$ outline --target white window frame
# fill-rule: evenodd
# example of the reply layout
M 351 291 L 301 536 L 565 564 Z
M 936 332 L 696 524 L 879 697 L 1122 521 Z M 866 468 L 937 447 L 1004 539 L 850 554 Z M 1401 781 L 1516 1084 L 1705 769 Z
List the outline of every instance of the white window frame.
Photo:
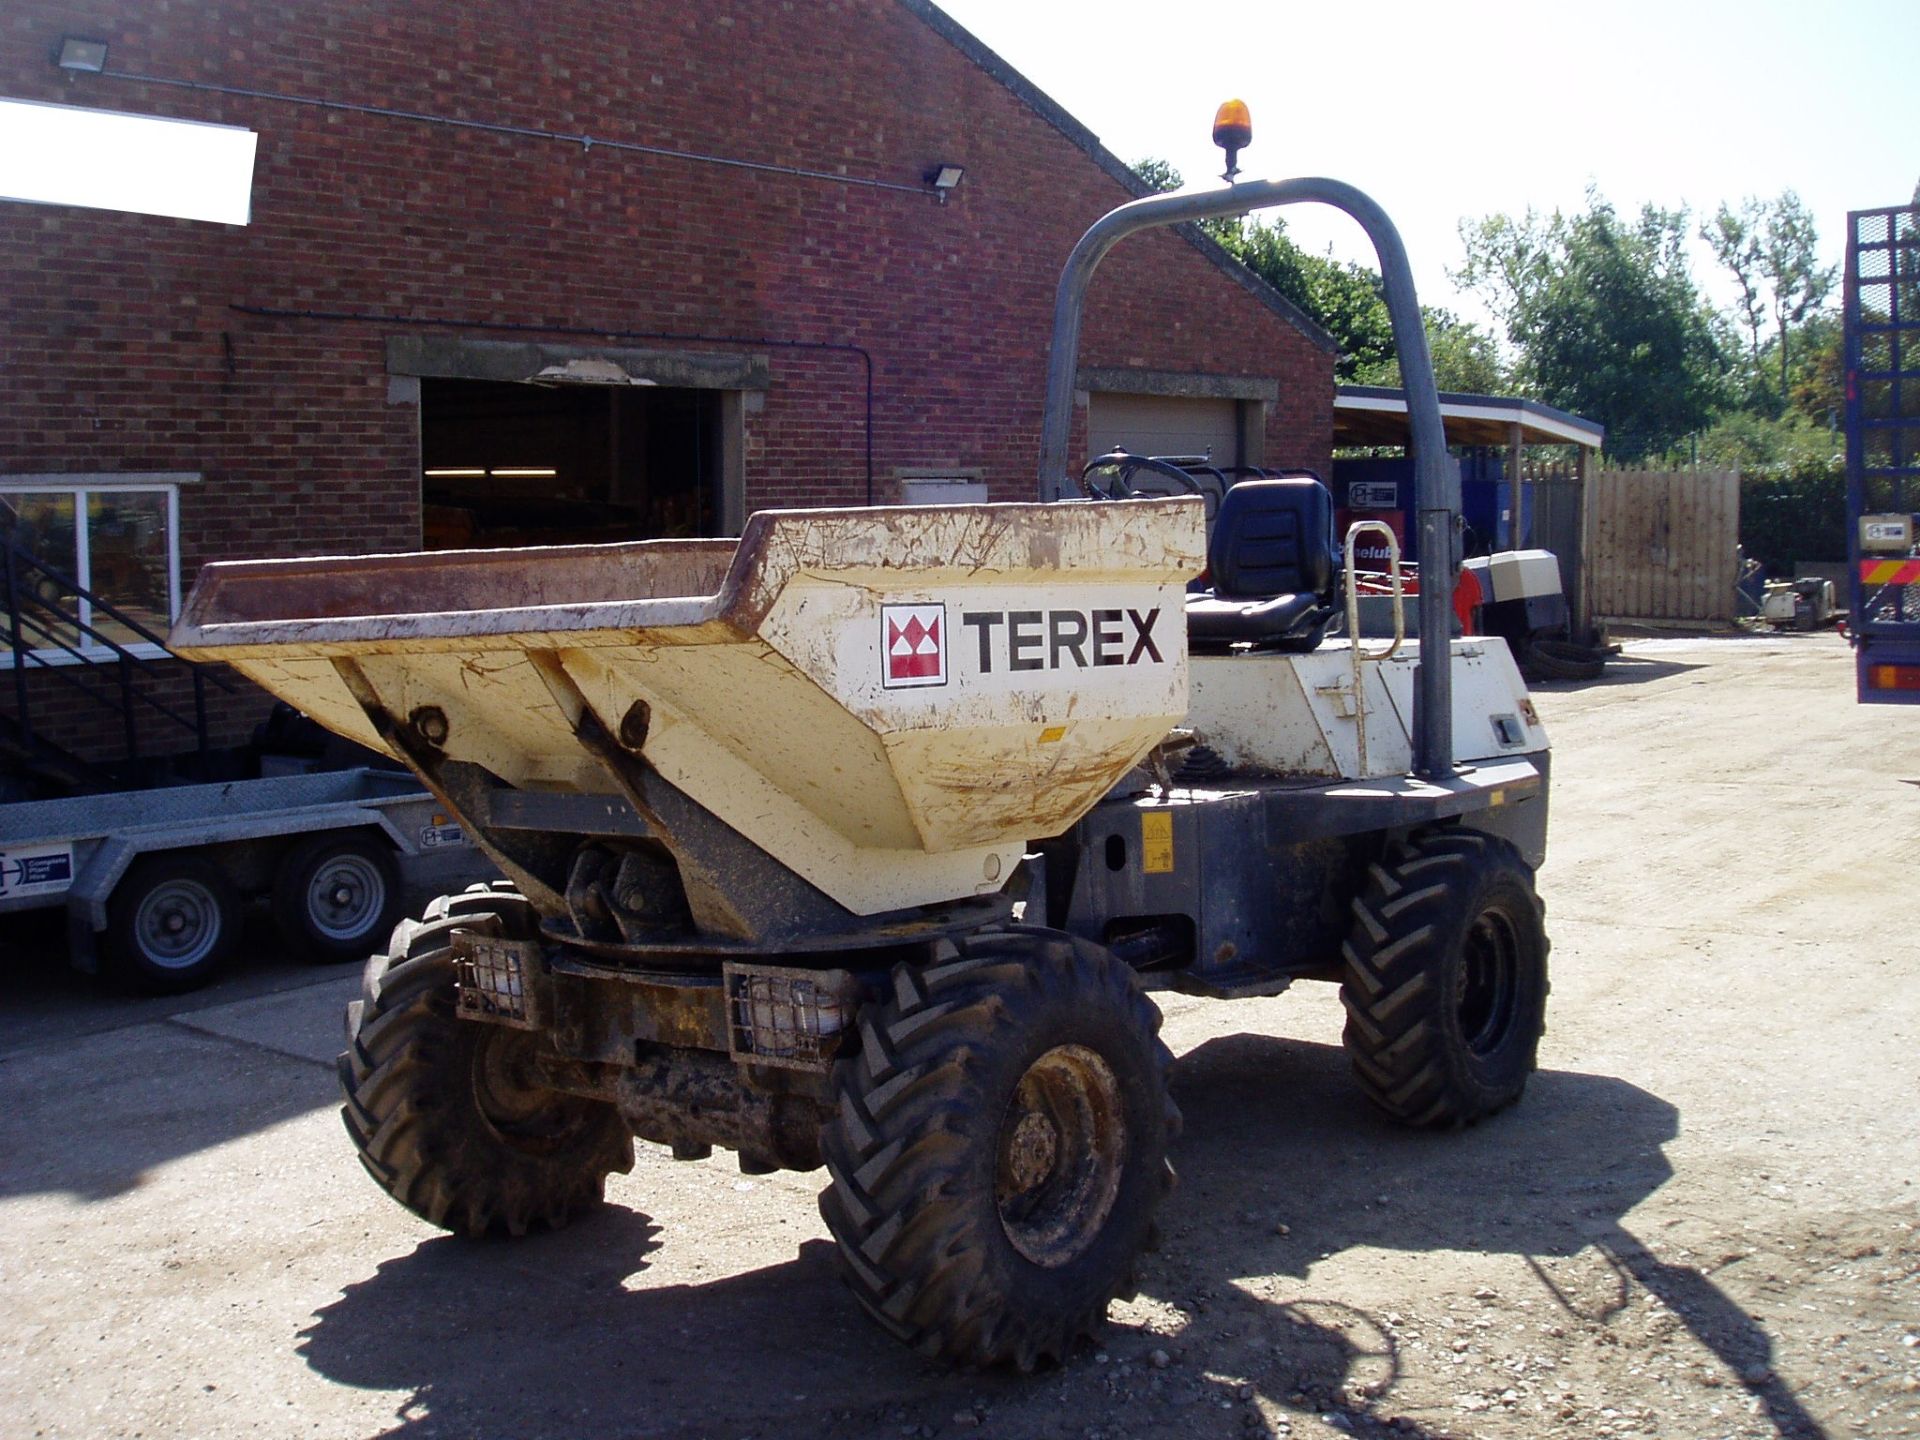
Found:
M 168 625 L 177 619 L 180 611 L 179 486 L 198 482 L 202 477 L 196 472 L 119 472 L 99 473 L 0 474 L 0 495 L 28 492 L 68 494 L 75 498 L 76 578 L 82 590 L 92 591 L 87 515 L 89 495 L 104 492 L 162 493 L 166 496 L 167 596 Z M 79 665 L 113 658 L 118 652 L 83 635 L 74 648 L 80 652 L 78 656 L 57 648 L 36 648 L 28 651 L 34 665 Z M 169 653 L 163 646 L 144 641 L 122 647 L 128 654 L 141 659 L 165 659 Z M 15 668 L 10 636 L 0 637 L 0 672 Z M 81 599 L 79 606 L 82 618 L 92 624 L 91 603 Z

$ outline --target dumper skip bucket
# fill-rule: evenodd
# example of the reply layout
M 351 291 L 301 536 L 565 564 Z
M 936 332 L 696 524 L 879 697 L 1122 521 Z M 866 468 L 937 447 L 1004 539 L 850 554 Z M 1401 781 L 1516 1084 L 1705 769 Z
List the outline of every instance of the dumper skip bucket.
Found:
M 214 563 L 204 568 L 169 644 L 186 658 L 222 662 L 342 735 L 420 765 L 391 742 L 402 723 L 438 756 L 478 766 L 520 792 L 617 793 L 604 753 L 582 735 L 609 736 L 708 811 L 856 914 L 873 914 L 998 891 L 1032 840 L 1065 831 L 1184 716 L 1189 698 L 1183 584 L 1205 564 L 1202 502 L 1184 497 L 1095 504 L 997 505 L 765 512 L 752 516 L 740 541 L 664 541 L 560 548 Z M 465 816 L 484 839 L 485 817 Z

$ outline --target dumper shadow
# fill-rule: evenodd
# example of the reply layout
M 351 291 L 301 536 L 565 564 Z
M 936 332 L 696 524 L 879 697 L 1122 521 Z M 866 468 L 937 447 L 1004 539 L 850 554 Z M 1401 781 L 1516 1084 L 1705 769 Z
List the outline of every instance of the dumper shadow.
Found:
M 1143 1266 L 1141 1302 L 1119 1310 L 1097 1366 L 1085 1352 L 1054 1375 L 958 1375 L 925 1363 L 865 1321 L 837 1281 L 830 1245 L 811 1239 L 791 1259 L 702 1284 L 650 1284 L 645 1268 L 660 1239 L 650 1219 L 616 1207 L 561 1234 L 498 1247 L 435 1238 L 385 1261 L 314 1316 L 298 1347 L 314 1370 L 345 1385 L 404 1392 L 391 1434 L 897 1436 L 924 1424 L 955 1433 L 954 1411 L 986 1414 L 985 1434 L 1043 1434 L 1060 1418 L 1135 1435 L 1189 1431 L 1208 1408 L 1329 1413 L 1352 1435 L 1437 1435 L 1396 1402 L 1408 1357 L 1389 1317 L 1302 1295 L 1314 1262 L 1358 1245 L 1403 1251 L 1477 1250 L 1544 1260 L 1598 1252 L 1612 1258 L 1621 1288 L 1636 1282 L 1705 1318 L 1699 1329 L 1728 1364 L 1751 1368 L 1768 1360 L 1766 1333 L 1696 1270 L 1663 1262 L 1621 1226 L 1625 1215 L 1672 1174 L 1661 1147 L 1678 1133 L 1675 1108 L 1621 1080 L 1563 1072 L 1541 1073 L 1520 1108 L 1461 1136 L 1412 1135 L 1375 1120 L 1350 1090 L 1338 1048 L 1240 1035 L 1207 1043 L 1183 1059 L 1175 1089 L 1188 1121 L 1178 1157 L 1184 1183 L 1165 1211 L 1166 1245 Z M 1820 1434 L 1775 1381 L 1758 1389 L 1782 1437 Z M 1244 1419 L 1244 1434 L 1267 1434 L 1257 1411 Z M 1606 1318 L 1608 1298 L 1572 1301 Z
M 1208 1042 L 1184 1057 L 1175 1090 L 1201 1143 L 1183 1148 L 1184 1194 L 1172 1209 L 1165 1278 L 1172 1293 L 1198 1294 L 1206 1329 L 1233 1337 L 1210 1353 L 1211 1368 L 1230 1374 L 1257 1372 L 1266 1350 L 1263 1388 L 1286 1389 L 1291 1402 L 1341 1412 L 1354 1432 L 1397 1419 L 1400 1434 L 1421 1429 L 1395 1411 L 1395 1387 L 1406 1369 L 1399 1326 L 1333 1302 L 1295 1299 L 1279 1305 L 1234 1281 L 1273 1276 L 1309 1282 L 1313 1264 L 1356 1246 L 1403 1252 L 1461 1251 L 1526 1256 L 1552 1312 L 1571 1325 L 1607 1326 L 1625 1312 L 1635 1286 L 1656 1297 L 1758 1399 L 1778 1436 L 1817 1437 L 1824 1433 L 1772 1371 L 1772 1341 L 1763 1327 L 1695 1267 L 1664 1260 L 1628 1227 L 1626 1216 L 1673 1175 L 1663 1147 L 1678 1135 L 1677 1109 L 1618 1078 L 1548 1070 L 1534 1076 L 1521 1106 L 1458 1134 L 1408 1133 L 1372 1115 L 1354 1090 L 1338 1048 L 1241 1034 Z M 1237 1221 L 1242 1238 L 1219 1255 L 1196 1254 L 1192 1240 Z M 1297 1294 L 1299 1284 L 1269 1287 Z
M 1608 656 L 1601 674 L 1597 678 L 1587 680 L 1536 678 L 1529 681 L 1529 688 L 1550 693 L 1571 692 L 1644 684 L 1707 668 L 1703 663 L 1692 663 L 1646 657 L 1626 652 Z

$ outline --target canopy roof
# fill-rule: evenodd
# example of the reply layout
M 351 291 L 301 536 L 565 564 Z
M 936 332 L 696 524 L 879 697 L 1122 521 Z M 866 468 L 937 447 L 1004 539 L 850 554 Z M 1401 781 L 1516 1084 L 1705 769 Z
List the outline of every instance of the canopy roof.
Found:
M 1597 450 L 1604 440 L 1604 427 L 1584 418 L 1528 399 L 1443 392 L 1439 396 L 1446 439 L 1453 445 L 1506 447 L 1513 442 L 1513 427 L 1518 426 L 1521 444 L 1572 444 Z M 1403 389 L 1368 386 L 1338 386 L 1334 403 L 1334 439 L 1336 446 L 1405 446 L 1410 442 L 1406 395 Z

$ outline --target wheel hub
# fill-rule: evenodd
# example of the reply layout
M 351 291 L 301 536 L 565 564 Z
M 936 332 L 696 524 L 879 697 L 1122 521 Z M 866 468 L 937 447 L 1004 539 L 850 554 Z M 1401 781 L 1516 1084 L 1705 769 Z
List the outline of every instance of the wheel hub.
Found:
M 1029 1192 L 1042 1183 L 1053 1171 L 1058 1155 L 1060 1139 L 1057 1127 L 1043 1115 L 1035 1111 L 1028 1111 L 1020 1116 L 1008 1144 L 1009 1181 L 1018 1192 Z
M 1488 1055 L 1499 1048 L 1513 1026 L 1519 981 L 1519 940 L 1511 918 L 1501 911 L 1491 909 L 1476 918 L 1465 940 L 1455 988 L 1455 1003 L 1461 1031 L 1470 1049 L 1477 1055 Z
M 133 921 L 134 934 L 146 961 L 163 969 L 179 971 L 198 963 L 214 950 L 221 938 L 222 919 L 219 904 L 212 892 L 195 880 L 181 878 L 170 881 L 150 892 L 137 907 Z
M 363 855 L 343 852 L 330 858 L 313 873 L 306 892 L 307 922 L 322 936 L 331 941 L 347 942 L 361 939 L 377 922 L 386 902 L 387 886 L 378 868 Z
M 1104 1058 L 1086 1047 L 1065 1044 L 1048 1051 L 1032 1063 L 1016 1087 L 999 1130 L 996 1201 L 1003 1229 L 1016 1250 L 1030 1262 L 1050 1269 L 1065 1265 L 1086 1251 L 1098 1237 L 1116 1201 L 1128 1154 L 1128 1135 L 1118 1079 Z
M 504 1142 L 530 1154 L 547 1154 L 566 1140 L 573 1115 L 563 1097 L 543 1083 L 537 1043 L 532 1034 L 495 1025 L 475 1023 L 478 1043 L 472 1057 L 473 1098 L 480 1115 Z

